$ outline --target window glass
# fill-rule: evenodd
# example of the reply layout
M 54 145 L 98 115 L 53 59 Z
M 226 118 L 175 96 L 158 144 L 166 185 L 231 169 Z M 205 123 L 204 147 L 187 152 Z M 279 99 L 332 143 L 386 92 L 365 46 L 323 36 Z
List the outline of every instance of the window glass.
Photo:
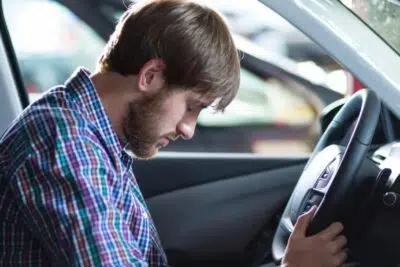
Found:
M 400 53 L 400 2 L 397 0 L 341 0 L 342 3 L 352 11 L 361 19 L 367 24 L 382 38 L 398 53 Z
M 282 18 L 257 1 L 203 1 L 218 9 L 225 15 L 239 49 L 243 52 L 240 89 L 236 98 L 227 108 L 225 113 L 216 113 L 211 110 L 205 110 L 200 114 L 195 136 L 191 141 L 180 140 L 169 145 L 167 151 L 203 152 L 257 153 L 280 154 L 307 153 L 311 151 L 318 135 L 317 118 L 319 113 L 326 104 L 320 97 L 335 91 L 339 95 L 348 93 L 346 73 L 317 46 Z M 95 63 L 103 48 L 105 41 L 85 22 L 85 18 L 79 18 L 60 1 L 40 0 L 3 0 L 6 19 L 19 62 L 25 85 L 32 102 L 52 86 L 63 83 L 79 65 L 94 71 Z M 106 17 L 112 25 L 127 7 L 122 3 L 103 0 L 89 12 Z M 306 82 L 300 83 L 293 78 L 282 74 L 278 69 L 284 69 Z M 317 94 L 308 87 L 309 83 L 320 86 Z M 248 56 L 258 59 L 258 63 L 250 62 Z M 109 32 L 101 36 L 109 36 Z
M 104 42 L 97 34 L 73 13 L 63 6 L 55 1 L 43 0 L 4 0 L 3 2 L 6 19 L 25 85 L 32 102 L 42 93 L 53 86 L 64 82 L 78 66 L 86 66 L 90 71 L 94 69 L 96 59 L 103 48 Z

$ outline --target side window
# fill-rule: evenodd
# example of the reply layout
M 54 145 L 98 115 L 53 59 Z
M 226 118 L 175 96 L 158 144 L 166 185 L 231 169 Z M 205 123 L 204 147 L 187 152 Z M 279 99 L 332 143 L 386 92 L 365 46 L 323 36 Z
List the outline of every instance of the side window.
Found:
M 170 151 L 191 152 L 263 153 L 277 155 L 307 153 L 311 151 L 318 136 L 317 119 L 320 111 L 330 102 L 343 96 L 348 93 L 348 74 L 321 49 L 282 18 L 257 1 L 240 1 L 234 4 L 226 0 L 198 0 L 212 6 L 225 15 L 239 49 L 243 53 L 240 88 L 237 96 L 223 114 L 206 109 L 200 114 L 195 136 L 191 141 L 180 140 L 169 145 L 166 149 Z M 4 11 L 26 88 L 32 102 L 52 86 L 63 83 L 79 65 L 91 70 L 95 68 L 95 63 L 106 41 L 86 24 L 85 11 L 81 19 L 62 4 L 64 0 L 2 0 Z M 123 1 L 113 1 L 99 0 L 97 5 L 93 5 L 90 11 L 92 16 L 103 17 L 112 26 L 127 7 Z M 110 32 L 103 32 L 101 36 L 109 36 Z
M 332 59 L 318 46 L 283 18 L 256 0 L 232 4 L 228 1 L 201 0 L 219 10 L 226 17 L 238 47 L 244 54 L 242 61 L 241 82 L 240 88 L 237 96 L 227 108 L 224 114 L 215 114 L 211 111 L 205 110 L 200 116 L 196 142 L 203 145 L 200 150 L 194 144 L 192 150 L 222 152 L 240 152 L 279 155 L 290 155 L 311 152 L 319 136 L 318 117 L 323 108 L 328 104 L 350 93 L 348 88 L 353 78 Z
M 44 0 L 3 0 L 4 12 L 25 85 L 31 101 L 35 100 L 42 93 L 55 85 L 62 84 L 78 66 L 84 66 L 93 71 L 95 62 L 105 43 L 89 26 L 65 7 L 56 1 Z
M 208 147 L 206 151 L 223 152 L 235 152 L 281 154 L 307 153 L 311 151 L 317 135 L 315 122 L 319 103 L 314 103 L 305 96 L 297 84 L 272 76 L 263 78 L 242 67 L 241 74 L 241 84 L 237 96 L 224 112 L 215 114 L 212 110 L 205 110 L 200 114 L 197 132 L 199 140 Z
M 283 18 L 258 1 L 239 1 L 234 3 L 229 0 L 197 0 L 218 10 L 225 16 L 236 41 L 237 46 L 243 53 L 241 73 L 241 83 L 237 96 L 227 108 L 224 113 L 215 113 L 212 109 L 203 111 L 199 117 L 195 137 L 189 142 L 181 140 L 169 145 L 166 149 L 170 151 L 195 152 L 250 153 L 280 155 L 291 155 L 307 153 L 311 152 L 319 136 L 318 117 L 323 108 L 328 104 L 349 94 L 354 81 L 353 77 L 331 58 L 318 46 Z M 121 13 L 115 13 L 111 18 L 118 18 Z M 281 71 L 286 70 L 290 75 Z

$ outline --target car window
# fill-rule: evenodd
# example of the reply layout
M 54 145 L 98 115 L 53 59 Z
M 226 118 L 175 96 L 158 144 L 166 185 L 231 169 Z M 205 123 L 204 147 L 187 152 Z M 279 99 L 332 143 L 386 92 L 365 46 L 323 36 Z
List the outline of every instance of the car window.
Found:
M 396 0 L 341 0 L 342 3 L 352 11 L 369 26 L 382 38 L 398 53 L 400 53 L 400 1 Z
M 4 0 L 3 2 L 6 20 L 13 44 L 18 60 L 23 79 L 31 101 L 37 99 L 40 95 L 51 87 L 64 82 L 71 74 L 77 66 L 86 66 L 90 71 L 94 69 L 96 58 L 102 50 L 105 41 L 97 35 L 93 30 L 64 6 L 54 1 L 42 0 Z
M 197 152 L 264 153 L 280 154 L 307 153 L 311 151 L 318 135 L 317 118 L 320 111 L 326 103 L 320 101 L 302 85 L 285 76 L 267 72 L 261 73 L 243 65 L 241 72 L 241 82 L 238 94 L 234 101 L 229 105 L 224 113 L 215 113 L 212 109 L 203 111 L 200 115 L 195 137 L 189 142 L 181 140 L 169 145 L 167 149 L 171 151 Z M 39 96 L 53 86 L 63 83 L 79 65 L 94 71 L 95 63 L 106 41 L 73 12 L 59 2 L 47 0 L 3 0 L 5 15 L 18 59 L 25 86 L 31 101 L 35 101 Z M 289 69 L 312 83 L 344 95 L 348 91 L 345 72 L 313 43 L 300 34 L 296 29 L 276 14 L 267 17 L 274 20 L 264 21 L 266 17 L 258 15 L 249 21 L 245 14 L 249 11 L 234 5 L 214 6 L 225 15 L 232 30 L 259 48 L 258 52 L 252 48 L 245 52 L 266 60 L 264 54 L 277 64 Z M 110 19 L 114 22 L 124 10 L 114 10 L 110 13 Z M 292 40 L 286 39 L 295 33 L 297 37 Z M 257 9 L 266 7 L 260 4 Z M 99 7 L 100 12 L 106 10 Z

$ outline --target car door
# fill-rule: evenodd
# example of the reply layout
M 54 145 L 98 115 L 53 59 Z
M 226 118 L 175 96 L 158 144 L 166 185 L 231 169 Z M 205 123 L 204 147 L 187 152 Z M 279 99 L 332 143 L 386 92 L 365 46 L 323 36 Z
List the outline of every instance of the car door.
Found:
M 318 133 L 318 127 L 314 128 L 319 111 L 327 104 L 343 96 L 282 67 L 269 63 L 251 54 L 247 54 L 242 73 L 245 82 L 238 96 L 239 109 L 232 109 L 233 114 L 242 108 L 250 106 L 247 117 L 224 115 L 202 115 L 197 139 L 178 143 L 168 151 L 162 152 L 152 161 L 135 161 L 134 171 L 172 265 L 182 266 L 243 266 L 255 261 L 268 261 L 270 244 L 277 220 L 295 184 L 303 169 Z M 69 76 L 68 70 L 79 65 L 91 64 L 101 50 L 107 34 L 99 29 L 110 27 L 109 23 L 97 23 L 97 16 L 102 12 L 116 14 L 118 10 L 95 8 L 103 2 L 116 9 L 118 5 L 111 1 L 75 1 L 1 0 L 10 36 L 2 22 L 1 71 L 0 81 L 2 93 L 1 106 L 6 111 L 1 115 L 2 131 L 30 101 L 34 101 L 46 88 L 37 88 L 36 85 L 54 85 Z M 279 96 L 289 99 L 276 111 L 265 104 L 279 102 Z M 316 108 L 311 103 L 320 103 L 320 107 Z M 258 111 L 270 119 L 259 116 Z M 41 10 L 40 16 L 33 11 Z M 78 43 L 81 37 L 84 43 Z M 29 92 L 29 101 L 25 98 Z

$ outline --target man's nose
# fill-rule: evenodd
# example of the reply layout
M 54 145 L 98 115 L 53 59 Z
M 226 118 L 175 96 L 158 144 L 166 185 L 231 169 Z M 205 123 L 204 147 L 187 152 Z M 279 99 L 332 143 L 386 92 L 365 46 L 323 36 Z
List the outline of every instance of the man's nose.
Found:
M 196 120 L 189 120 L 187 121 L 181 121 L 178 126 L 178 132 L 181 137 L 186 140 L 188 140 L 192 138 L 194 136 L 196 124 Z

